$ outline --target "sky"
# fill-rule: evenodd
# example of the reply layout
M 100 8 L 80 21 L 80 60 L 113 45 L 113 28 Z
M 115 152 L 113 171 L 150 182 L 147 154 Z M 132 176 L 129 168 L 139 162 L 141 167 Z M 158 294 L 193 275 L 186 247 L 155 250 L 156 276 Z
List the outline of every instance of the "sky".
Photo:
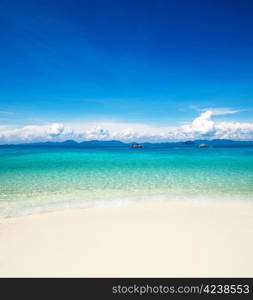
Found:
M 202 138 L 226 138 L 242 140 L 253 140 L 253 2 L 249 0 L 236 1 L 232 0 L 116 0 L 56 0 L 52 1 L 44 0 L 1 0 L 0 25 L 0 144 L 9 143 L 73 139 L 80 141 L 92 139 L 117 139 L 125 141 L 169 141 Z

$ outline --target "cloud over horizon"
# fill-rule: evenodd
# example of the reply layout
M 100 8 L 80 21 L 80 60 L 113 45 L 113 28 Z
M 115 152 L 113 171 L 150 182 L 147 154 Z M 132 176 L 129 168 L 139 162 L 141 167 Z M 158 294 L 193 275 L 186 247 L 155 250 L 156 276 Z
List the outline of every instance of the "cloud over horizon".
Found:
M 235 110 L 222 108 L 222 109 L 205 110 L 190 123 L 185 125 L 172 127 L 157 127 L 145 124 L 127 123 L 104 123 L 95 125 L 95 123 L 84 123 L 76 125 L 65 125 L 61 123 L 55 123 L 44 125 L 31 125 L 17 128 L 12 126 L 0 126 L 0 144 L 6 144 L 53 141 L 63 141 L 68 139 L 72 139 L 77 141 L 98 140 L 118 140 L 128 142 L 156 142 L 177 141 L 193 139 L 223 139 L 246 140 L 253 140 L 253 123 L 235 122 L 221 122 L 215 121 L 211 118 L 216 115 L 233 114 L 239 111 Z

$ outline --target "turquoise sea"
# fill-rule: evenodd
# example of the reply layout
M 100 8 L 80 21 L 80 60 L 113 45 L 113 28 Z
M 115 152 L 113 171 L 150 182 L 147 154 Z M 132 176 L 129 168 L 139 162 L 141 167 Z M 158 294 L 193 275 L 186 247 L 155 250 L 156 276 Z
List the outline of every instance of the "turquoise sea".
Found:
M 210 201 L 253 201 L 253 148 L 158 148 L 146 148 L 134 149 L 127 147 L 90 148 L 78 147 L 45 147 L 1 146 L 0 151 L 0 217 L 22 215 L 46 211 L 70 208 L 115 205 L 124 205 L 130 202 L 139 201 L 193 201 L 203 203 Z

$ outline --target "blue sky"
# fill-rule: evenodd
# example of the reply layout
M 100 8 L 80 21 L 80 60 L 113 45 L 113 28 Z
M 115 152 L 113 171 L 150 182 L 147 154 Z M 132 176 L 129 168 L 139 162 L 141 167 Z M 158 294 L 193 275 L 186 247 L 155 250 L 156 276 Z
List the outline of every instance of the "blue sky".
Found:
M 2 0 L 0 14 L 0 65 L 0 126 L 5 128 L 9 126 L 19 127 L 31 125 L 43 126 L 48 124 L 57 123 L 76 127 L 87 124 L 126 124 L 143 124 L 154 127 L 179 126 L 191 122 L 205 110 L 230 109 L 237 113 L 212 114 L 212 118 L 217 122 L 253 122 L 253 54 L 253 17 L 253 2 L 244 0 L 240 1 L 162 0 L 134 0 L 52 1 L 22 1 Z

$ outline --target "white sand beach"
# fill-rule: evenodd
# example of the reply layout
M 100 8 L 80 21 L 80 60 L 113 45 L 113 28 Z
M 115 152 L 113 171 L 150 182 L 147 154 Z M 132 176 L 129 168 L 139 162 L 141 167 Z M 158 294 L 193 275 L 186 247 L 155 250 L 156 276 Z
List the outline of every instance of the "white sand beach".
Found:
M 141 277 L 237 277 L 253 276 L 253 205 L 248 203 L 196 204 L 186 202 L 176 203 L 139 204 L 122 207 L 95 208 L 46 213 L 22 217 L 0 219 L 0 277 L 7 277 Z

